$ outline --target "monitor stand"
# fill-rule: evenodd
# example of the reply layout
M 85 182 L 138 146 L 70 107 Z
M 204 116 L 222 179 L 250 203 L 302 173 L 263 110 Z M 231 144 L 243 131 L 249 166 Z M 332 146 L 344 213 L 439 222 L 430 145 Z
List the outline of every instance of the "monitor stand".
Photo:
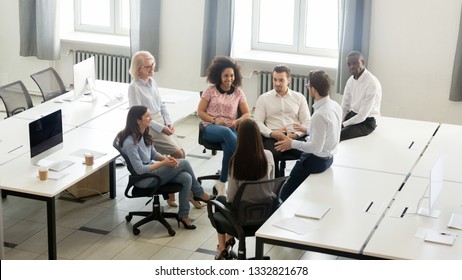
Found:
M 436 209 L 432 209 L 430 212 L 430 209 L 422 207 L 420 207 L 417 213 L 420 215 L 429 217 L 434 218 L 438 218 L 441 212 L 441 210 Z

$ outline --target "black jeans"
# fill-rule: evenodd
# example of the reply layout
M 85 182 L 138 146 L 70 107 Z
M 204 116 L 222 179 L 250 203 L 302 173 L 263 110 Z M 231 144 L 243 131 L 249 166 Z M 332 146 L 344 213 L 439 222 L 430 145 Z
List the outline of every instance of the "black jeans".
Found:
M 342 141 L 350 139 L 364 136 L 368 135 L 374 131 L 377 125 L 376 126 L 376 121 L 374 117 L 368 117 L 363 122 L 345 127 L 342 127 L 340 138 L 340 141 Z M 345 118 L 344 122 L 345 121 L 351 118 L 356 115 L 356 113 L 352 111 L 350 111 Z

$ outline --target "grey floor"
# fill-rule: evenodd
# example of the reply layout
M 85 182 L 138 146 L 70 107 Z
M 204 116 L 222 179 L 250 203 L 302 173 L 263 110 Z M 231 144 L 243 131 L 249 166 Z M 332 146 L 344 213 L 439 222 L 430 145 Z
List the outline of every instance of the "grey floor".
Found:
M 151 204 L 145 205 L 148 199 L 128 199 L 123 195 L 127 181 L 127 171 L 125 167 L 117 167 L 117 195 L 115 199 L 110 199 L 107 194 L 96 194 L 85 198 L 77 199 L 67 192 L 63 192 L 56 200 L 57 219 L 58 260 L 109 260 L 113 259 L 132 260 L 149 260 L 153 259 L 174 260 L 213 260 L 216 253 L 217 242 L 215 229 L 211 225 L 206 212 L 206 208 L 196 209 L 191 205 L 190 217 L 194 219 L 196 230 L 186 230 L 182 227 L 178 228 L 175 220 L 169 220 L 177 234 L 171 237 L 159 222 L 150 222 L 140 228 L 141 232 L 137 237 L 132 232 L 132 224 L 141 218 L 135 216 L 131 222 L 126 222 L 125 217 L 129 211 L 152 208 Z M 5 260 L 23 260 L 48 259 L 47 248 L 46 209 L 44 202 L 10 196 L 2 200 Z M 197 129 L 198 117 L 192 115 L 176 125 L 177 133 L 197 176 L 213 174 L 220 168 L 222 156 L 220 152 L 213 157 L 209 151 L 203 154 L 203 149 L 197 142 Z M 339 257 L 281 247 L 265 245 L 265 254 L 275 260 L 320 260 L 339 259 Z M 246 240 L 248 257 L 254 256 L 255 239 L 251 236 Z M 214 182 L 210 181 L 203 184 L 205 190 L 211 193 Z M 168 206 L 162 199 L 161 203 L 165 206 L 165 211 L 174 212 L 178 209 Z M 33 97 L 34 104 L 41 103 L 41 97 Z M 289 162 L 286 171 L 288 175 L 292 166 Z M 4 113 L 0 113 L 0 120 L 5 117 Z

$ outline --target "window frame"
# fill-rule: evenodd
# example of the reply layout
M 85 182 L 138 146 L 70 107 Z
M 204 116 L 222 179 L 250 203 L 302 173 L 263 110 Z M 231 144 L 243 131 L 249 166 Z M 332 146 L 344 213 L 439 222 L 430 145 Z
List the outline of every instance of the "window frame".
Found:
M 305 47 L 306 35 L 305 28 L 306 30 L 307 19 L 305 15 L 308 5 L 308 0 L 290 0 L 294 2 L 294 7 L 293 40 L 292 45 L 286 45 L 270 43 L 259 42 L 260 3 L 260 0 L 253 0 L 252 32 L 251 45 L 252 50 L 256 50 L 277 52 L 324 57 L 334 58 L 338 58 L 338 49 L 332 49 L 309 47 Z
M 94 25 L 83 24 L 80 22 L 82 10 L 81 9 L 81 0 L 74 0 L 74 30 L 77 31 L 93 33 L 101 33 L 113 35 L 125 36 L 129 36 L 129 29 L 123 29 L 121 21 L 122 21 L 122 14 L 121 16 L 122 8 L 122 0 L 109 0 L 110 6 L 110 26 L 106 27 L 102 26 Z

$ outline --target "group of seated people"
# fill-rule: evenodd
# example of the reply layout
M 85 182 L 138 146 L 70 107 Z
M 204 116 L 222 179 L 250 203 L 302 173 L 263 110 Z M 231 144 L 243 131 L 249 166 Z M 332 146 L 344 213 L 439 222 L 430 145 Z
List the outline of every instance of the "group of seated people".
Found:
M 365 67 L 365 63 L 362 53 L 354 51 L 347 56 L 347 64 L 351 75 L 346 84 L 341 106 L 329 96 L 332 80 L 324 71 L 318 70 L 309 72 L 306 87 L 310 95 L 315 101 L 313 105 L 314 114 L 310 114 L 306 97 L 302 94 L 289 89 L 291 78 L 290 68 L 285 65 L 276 65 L 273 70 L 273 90 L 263 94 L 258 98 L 253 116 L 251 116 L 246 97 L 242 89 L 242 76 L 239 65 L 231 57 L 222 56 L 216 57 L 208 68 L 207 80 L 211 85 L 202 93 L 197 112 L 204 126 L 203 139 L 209 142 L 221 144 L 223 155 L 220 177 L 215 186 L 221 203 L 231 203 L 238 188 L 240 182 L 272 179 L 275 175 L 275 167 L 285 153 L 298 158 L 281 193 L 281 200 L 285 201 L 310 174 L 323 172 L 331 166 L 340 141 L 370 134 L 376 128 L 376 118 L 380 115 L 381 87 L 379 82 Z M 171 206 L 179 208 L 178 219 L 186 229 L 196 229 L 189 218 L 190 201 L 197 209 L 202 207 L 201 201 L 206 202 L 216 197 L 204 192 L 195 175 L 175 134 L 175 130 L 166 107 L 162 102 L 154 77 L 155 59 L 149 52 L 141 51 L 134 54 L 130 68 L 132 79 L 128 93 L 130 109 L 127 118 L 126 127 L 118 135 L 121 148 L 127 155 L 139 174 L 152 172 L 160 176 L 164 183 L 171 182 L 180 183 L 183 187 L 178 196 L 179 207 L 173 193 L 166 202 Z M 225 259 L 235 242 L 233 237 L 219 232 L 217 259 Z

